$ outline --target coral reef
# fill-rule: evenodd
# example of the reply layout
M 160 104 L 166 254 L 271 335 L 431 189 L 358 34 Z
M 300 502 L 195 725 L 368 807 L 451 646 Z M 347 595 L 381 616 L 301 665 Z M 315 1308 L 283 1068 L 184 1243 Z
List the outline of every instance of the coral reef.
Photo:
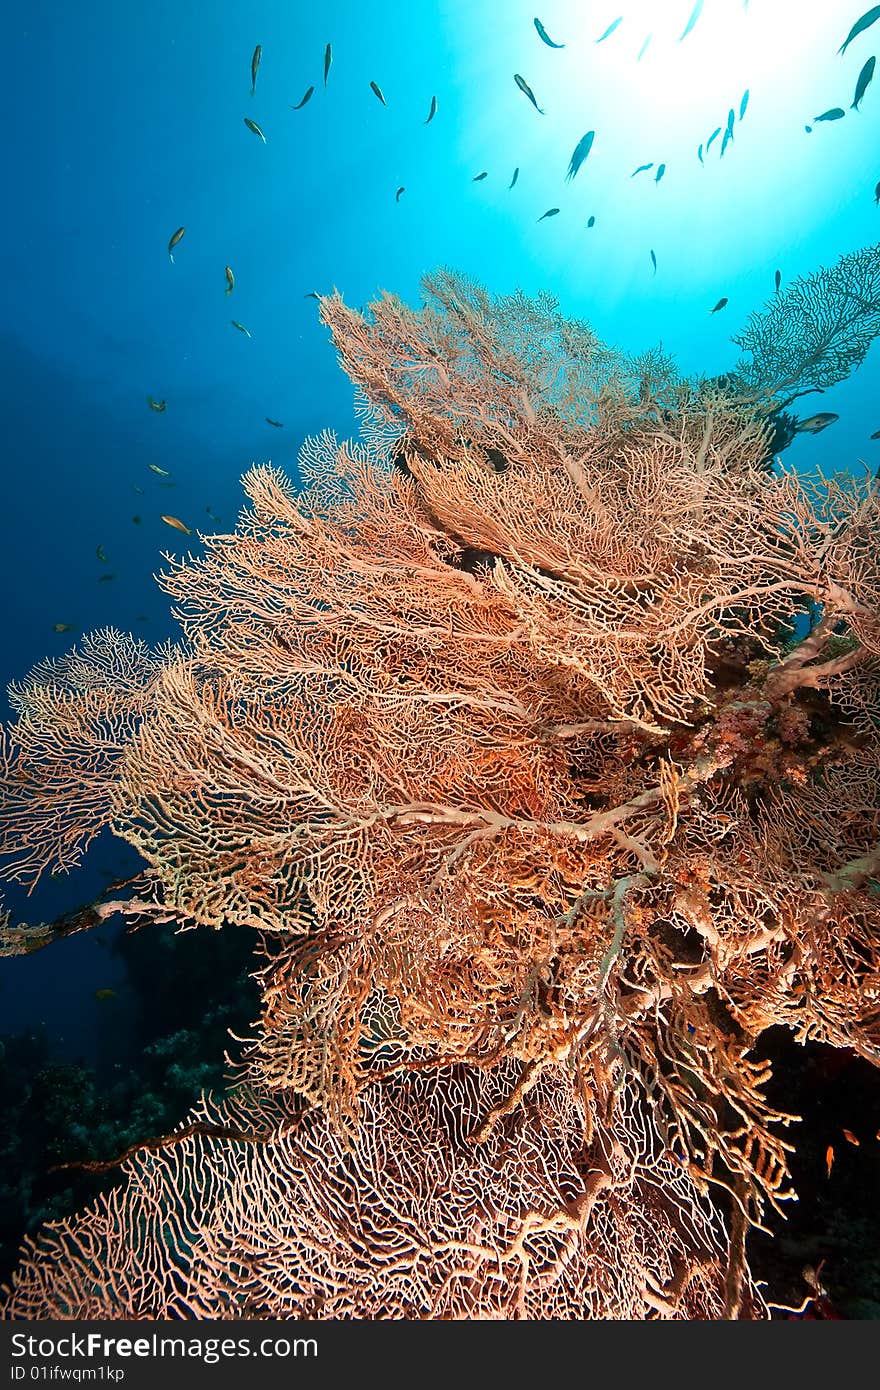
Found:
M 250 505 L 234 534 L 205 537 L 205 558 L 172 562 L 162 581 L 182 626 L 182 644 L 153 655 L 109 630 L 82 644 L 80 681 L 45 664 L 14 690 L 19 717 L 3 744 L 0 844 L 23 882 L 77 854 L 106 825 L 141 852 L 144 874 L 94 914 L 259 932 L 261 1017 L 239 1060 L 239 1098 L 205 1110 L 159 1154 L 128 1159 L 127 1186 L 32 1245 L 7 1297 L 11 1315 L 213 1316 L 624 1317 L 766 1316 L 746 1263 L 746 1235 L 789 1197 L 790 1113 L 767 1098 L 770 1062 L 756 1049 L 771 1027 L 877 1061 L 880 1042 L 878 677 L 880 673 L 880 496 L 870 479 L 802 477 L 766 463 L 781 391 L 813 390 L 858 364 L 876 332 L 876 247 L 786 292 L 812 309 L 781 338 L 774 307 L 739 339 L 755 363 L 716 381 L 683 381 L 662 353 L 627 359 L 563 316 L 550 297 L 497 299 L 447 270 L 427 278 L 419 311 L 386 294 L 361 315 L 331 295 L 320 306 L 345 369 L 362 393 L 362 439 L 340 443 L 328 431 L 304 449 L 302 491 L 270 466 L 244 478 Z M 180 1239 L 164 1243 L 144 1215 L 145 1191 L 176 1227 Z M 6 950 L 27 949 L 53 935 L 5 924 Z M 104 1279 L 124 1229 L 133 1246 L 118 1275 Z M 72 787 L 65 745 L 81 750 Z

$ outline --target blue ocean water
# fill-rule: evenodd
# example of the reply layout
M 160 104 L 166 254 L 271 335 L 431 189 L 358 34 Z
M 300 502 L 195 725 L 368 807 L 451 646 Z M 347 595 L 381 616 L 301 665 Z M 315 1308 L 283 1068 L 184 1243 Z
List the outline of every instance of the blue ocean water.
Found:
M 386 288 L 417 304 L 421 273 L 449 264 L 499 292 L 550 290 L 566 313 L 588 319 L 603 338 L 632 351 L 662 343 L 686 372 L 721 373 L 738 356 L 729 339 L 773 292 L 776 269 L 785 283 L 878 239 L 880 80 L 851 111 L 857 75 L 880 41 L 880 24 L 837 53 L 861 6 L 780 0 L 706 0 L 690 30 L 694 0 L 542 0 L 539 18 L 555 49 L 536 30 L 533 0 L 376 0 L 372 3 L 203 0 L 88 0 L 78 7 L 34 0 L 6 17 L 2 360 L 5 506 L 2 511 L 3 685 L 96 627 L 112 624 L 156 641 L 175 629 L 154 577 L 164 552 L 199 548 L 159 519 L 171 513 L 196 532 L 231 527 L 241 502 L 239 476 L 256 460 L 292 470 L 303 438 L 326 427 L 353 431 L 352 392 L 308 294 L 336 287 L 356 306 Z M 2 963 L 0 1009 L 4 1030 L 44 1023 L 63 1049 L 97 1050 L 102 1026 L 92 991 L 114 985 L 116 965 L 85 935 L 31 958 Z M 876 350 L 856 375 L 808 405 L 840 414 L 832 430 L 797 437 L 785 461 L 804 470 L 875 468 L 880 424 Z M 28 901 L 13 887 L 7 897 L 15 916 L 48 917 L 84 901 L 133 861 L 127 849 L 102 841 L 76 881 L 49 881 Z M 593 147 L 574 179 L 565 178 L 574 147 L 592 129 Z M 733 111 L 733 140 L 704 145 Z M 257 43 L 263 52 L 252 96 L 251 59 Z M 845 119 L 816 122 L 815 116 L 841 106 Z M 186 229 L 170 260 L 167 242 L 180 225 Z M 518 73 L 532 90 L 540 113 L 513 79 Z

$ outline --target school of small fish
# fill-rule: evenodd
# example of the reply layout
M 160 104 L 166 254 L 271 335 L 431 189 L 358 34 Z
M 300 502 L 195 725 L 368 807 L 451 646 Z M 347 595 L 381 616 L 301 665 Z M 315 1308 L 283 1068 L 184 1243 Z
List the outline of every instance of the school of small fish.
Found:
M 735 141 L 735 126 L 744 120 L 750 101 L 750 90 L 746 87 L 736 105 L 730 107 L 724 124 L 720 124 L 697 146 L 697 159 L 702 167 L 719 136 L 718 158 L 723 158 L 729 145 Z M 570 156 L 563 181 L 571 184 L 590 156 L 598 132 L 591 128 L 578 140 Z M 848 110 L 859 114 L 876 69 L 876 57 L 868 56 L 859 69 Z M 842 57 L 851 44 L 880 20 L 880 4 L 867 9 L 851 26 L 837 53 Z M 839 419 L 835 413 L 823 412 L 797 422 L 795 432 L 818 433 Z M 815 126 L 840 122 L 848 112 L 844 106 L 832 106 L 812 117 L 804 128 L 810 134 Z M 514 84 L 538 114 L 546 114 L 527 78 L 517 71 L 513 75 Z M 551 37 L 539 16 L 532 21 L 539 42 L 550 50 L 564 50 L 567 43 Z M 677 42 L 683 43 L 696 27 L 704 10 L 704 0 L 696 0 Z M 637 165 L 630 178 L 655 169 L 653 181 L 658 186 L 667 171 L 667 162 L 653 160 Z M 253 48 L 250 66 L 250 96 L 255 98 L 263 51 L 261 43 Z M 171 235 L 166 246 L 170 263 L 175 264 L 174 252 L 186 235 L 186 225 L 180 225 Z M 614 19 L 592 42 L 602 45 L 623 26 L 623 15 Z M 323 56 L 323 86 L 326 91 L 333 60 L 332 44 L 327 42 Z M 256 120 L 244 115 L 243 122 L 247 130 L 267 145 L 267 136 Z M 161 521 L 191 537 L 195 533 L 179 518 L 163 514 Z M 301 111 L 313 97 L 316 85 L 310 84 L 290 110 Z M 422 120 L 423 126 L 432 123 L 440 110 L 436 92 L 430 98 L 427 117 Z M 369 88 L 383 108 L 388 105 L 383 89 L 375 79 L 369 79 Z M 168 401 L 147 395 L 148 406 L 154 413 L 166 413 Z M 235 289 L 235 277 L 231 266 L 224 266 L 226 296 Z M 538 223 L 557 217 L 563 209 L 554 205 L 535 218 Z M 652 33 L 646 34 L 635 60 L 640 63 L 651 43 Z M 712 316 L 727 307 L 729 297 L 721 296 L 709 311 Z M 237 319 L 229 320 L 232 326 L 250 340 L 251 331 Z M 516 166 L 506 188 L 511 191 L 517 183 L 521 168 Z M 148 467 L 164 480 L 171 474 L 154 463 Z M 775 294 L 781 294 L 782 274 L 777 268 L 774 278 Z M 54 630 L 59 633 L 77 631 L 71 624 L 57 623 Z M 472 182 L 479 183 L 488 178 L 490 170 L 483 170 L 472 176 Z M 653 247 L 649 251 L 653 276 L 657 276 L 657 258 Z M 873 190 L 874 205 L 880 208 L 880 180 Z M 393 197 L 398 204 L 407 188 L 400 183 Z M 102 544 L 95 551 L 100 562 L 109 562 Z M 284 424 L 267 415 L 266 424 L 281 429 Z M 593 213 L 584 225 L 593 229 L 597 219 Z M 98 577 L 105 582 L 116 576 L 105 572 Z M 880 429 L 871 434 L 871 440 L 880 440 Z M 305 297 L 320 298 L 316 291 L 308 291 Z M 172 487 L 175 483 L 163 480 L 162 486 Z M 131 520 L 141 525 L 140 515 Z M 830 1150 L 829 1171 L 834 1152 Z

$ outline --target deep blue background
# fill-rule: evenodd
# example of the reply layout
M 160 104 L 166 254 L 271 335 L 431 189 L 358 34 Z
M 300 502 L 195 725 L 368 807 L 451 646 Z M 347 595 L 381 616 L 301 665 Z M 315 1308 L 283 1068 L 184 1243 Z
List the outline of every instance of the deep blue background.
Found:
M 75 6 L 30 0 L 5 17 L 3 107 L 5 213 L 2 222 L 3 507 L 2 511 L 3 681 L 107 623 L 155 640 L 175 630 L 153 578 L 164 548 L 180 552 L 188 542 L 158 519 L 171 512 L 197 531 L 217 529 L 206 507 L 231 527 L 240 503 L 239 475 L 266 458 L 292 471 L 302 438 L 325 427 L 353 430 L 352 393 L 306 291 L 336 286 L 357 306 L 383 287 L 416 302 L 420 273 L 448 263 L 499 291 L 548 289 L 607 339 L 638 351 L 661 341 L 687 371 L 721 372 L 737 355 L 728 338 L 772 292 L 775 269 L 788 281 L 878 239 L 880 78 L 857 113 L 848 111 L 860 66 L 880 42 L 880 25 L 836 53 L 863 4 L 708 0 L 691 34 L 680 40 L 693 0 L 540 1 L 542 23 L 565 48 L 551 51 L 534 31 L 534 0 L 383 0 L 373 3 L 90 0 Z M 34 957 L 0 964 L 0 1028 L 46 1023 L 66 1049 L 94 1053 L 101 1025 L 93 990 L 114 983 L 114 967 L 101 945 L 81 936 Z M 793 467 L 874 468 L 880 419 L 874 355 L 851 381 L 800 408 L 839 411 L 842 419 L 819 437 L 800 436 L 785 458 Z M 132 862 L 125 846 L 94 849 L 82 877 L 44 885 L 26 905 L 14 888 L 8 902 L 34 920 L 88 900 L 107 875 Z M 749 88 L 749 106 L 722 161 L 719 138 L 701 166 L 695 151 Z M 595 128 L 594 150 L 573 182 L 564 179 L 573 146 Z M 264 50 L 255 96 L 250 95 L 250 57 L 258 41 Z M 523 73 L 546 114 L 539 116 L 512 80 Z M 803 127 L 836 104 L 848 109 L 844 120 Z M 668 165 L 663 182 L 631 170 L 647 161 Z M 181 223 L 187 230 L 170 263 L 166 243 Z M 329 40 L 334 59 L 325 91 L 321 63 Z M 245 115 L 263 126 L 265 146 L 243 125 Z M 601 45 L 595 41 L 619 13 L 624 21 Z M 164 415 L 148 409 L 147 394 L 168 401 Z M 234 268 L 235 292 L 225 296 L 224 265 Z M 311 84 L 316 93 L 301 111 L 290 110 Z M 425 126 L 432 93 L 438 97 L 438 115 Z M 730 302 L 721 314 L 707 312 L 723 294 Z M 370 92 L 370 79 L 382 86 L 387 107 Z M 166 487 L 148 464 L 170 470 Z

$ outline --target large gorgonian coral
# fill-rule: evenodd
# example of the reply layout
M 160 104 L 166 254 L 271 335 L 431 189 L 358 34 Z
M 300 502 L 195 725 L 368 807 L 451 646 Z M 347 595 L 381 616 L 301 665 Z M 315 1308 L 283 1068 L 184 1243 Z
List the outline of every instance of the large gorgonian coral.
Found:
M 788 1195 L 786 1122 L 764 1098 L 768 1071 L 754 1045 L 772 1024 L 878 1059 L 880 1044 L 880 900 L 872 888 L 880 859 L 876 700 L 880 646 L 880 499 L 870 482 L 806 480 L 767 465 L 768 425 L 779 381 L 746 394 L 737 380 L 685 383 L 660 354 L 632 360 L 606 349 L 584 325 L 567 323 L 551 300 L 498 300 L 446 271 L 426 282 L 427 305 L 417 312 L 384 295 L 365 318 L 331 296 L 320 305 L 346 369 L 369 401 L 364 440 L 340 445 L 328 432 L 305 450 L 303 493 L 271 467 L 254 468 L 244 481 L 251 505 L 234 535 L 205 537 L 205 558 L 172 563 L 163 581 L 184 630 L 183 646 L 141 659 L 139 679 L 98 683 L 115 721 L 111 753 L 73 797 L 53 716 L 53 673 L 40 669 L 17 689 L 22 722 L 8 734 L 1 825 L 13 875 L 33 878 L 106 824 L 140 850 L 148 866 L 123 911 L 192 926 L 254 926 L 261 934 L 263 1015 L 242 1059 L 249 1099 L 234 1123 L 261 1133 L 254 1190 L 290 1191 L 290 1160 L 279 1148 L 292 1105 L 313 1107 L 303 1122 L 350 1150 L 367 1192 L 399 1152 L 404 1193 L 416 1180 L 401 1132 L 418 1134 L 422 1106 L 454 1086 L 458 1114 L 439 1161 L 451 1202 L 462 1153 L 494 1192 L 497 1142 L 512 1144 L 517 1157 L 483 1217 L 464 1216 L 453 1237 L 434 1216 L 416 1262 L 438 1262 L 409 1301 L 384 1284 L 379 1244 L 357 1235 L 376 1280 L 353 1296 L 341 1251 L 315 1296 L 329 1315 L 478 1316 L 729 1316 L 761 1312 L 741 1256 L 744 1226 Z M 80 1251 L 137 1215 L 145 1173 L 169 1201 L 188 1172 L 192 1200 L 234 1160 L 188 1139 L 161 1161 L 136 1162 L 123 1195 L 36 1245 L 11 1294 L 10 1308 L 93 1309 L 94 1272 Z M 132 1269 L 160 1271 L 148 1304 L 111 1283 L 103 1315 L 217 1312 L 236 1303 L 236 1279 L 266 1316 L 305 1307 L 306 1215 L 277 1231 L 271 1290 L 248 1274 L 258 1256 L 249 1226 L 240 1262 L 204 1276 L 196 1246 L 131 1251 Z M 628 1231 L 655 1221 L 657 1182 L 664 1188 L 679 1267 L 659 1269 L 642 1236 L 610 1258 L 592 1195 L 569 1226 L 577 1192 L 535 1155 L 560 1125 L 583 1144 L 580 1179 L 589 1194 L 622 1132 Z M 515 1248 L 516 1276 L 485 1293 L 444 1266 L 447 1237 L 497 1261 Z M 568 1233 L 546 1269 L 524 1253 L 516 1221 L 558 1221 Z M 732 1204 L 732 1247 L 712 1215 L 683 1219 L 713 1188 Z M 77 741 L 95 725 L 88 689 L 61 692 Z M 233 1193 L 219 1203 L 217 1242 L 242 1219 Z M 173 1305 L 181 1260 L 200 1292 Z M 35 940 L 7 925 L 8 949 Z M 320 1249 L 340 1250 L 328 1226 Z

